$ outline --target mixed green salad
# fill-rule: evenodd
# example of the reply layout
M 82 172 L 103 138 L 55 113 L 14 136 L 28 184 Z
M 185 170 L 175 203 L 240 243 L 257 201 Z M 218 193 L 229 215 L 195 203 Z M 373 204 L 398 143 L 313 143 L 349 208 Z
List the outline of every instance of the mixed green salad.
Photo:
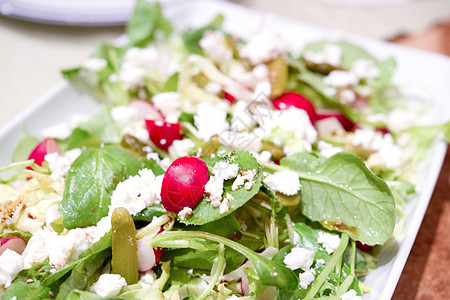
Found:
M 414 168 L 426 155 L 431 144 L 439 134 L 450 135 L 449 124 L 425 127 L 414 125 L 427 103 L 411 103 L 390 80 L 397 64 L 393 58 L 379 60 L 358 46 L 344 41 L 319 41 L 308 44 L 297 54 L 273 29 L 261 28 L 247 39 L 225 32 L 222 28 L 224 17 L 219 15 L 204 27 L 177 31 L 164 15 L 158 3 L 139 0 L 132 18 L 126 28 L 126 36 L 116 43 L 98 45 L 90 58 L 80 67 L 63 71 L 65 77 L 89 88 L 103 104 L 99 113 L 81 115 L 43 130 L 40 136 L 25 135 L 17 146 L 11 165 L 0 168 L 0 293 L 3 299 L 359 299 L 372 289 L 358 279 L 377 267 L 377 256 L 402 229 L 403 206 L 415 193 Z

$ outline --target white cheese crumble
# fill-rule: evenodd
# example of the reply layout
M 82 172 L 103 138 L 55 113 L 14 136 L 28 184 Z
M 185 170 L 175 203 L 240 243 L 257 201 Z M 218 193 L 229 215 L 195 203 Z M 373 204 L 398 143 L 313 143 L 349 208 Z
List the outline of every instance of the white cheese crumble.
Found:
M 340 102 L 344 104 L 348 104 L 353 103 L 356 99 L 356 94 L 351 90 L 349 89 L 345 89 L 340 92 L 339 97 Z
M 32 236 L 28 242 L 22 254 L 24 261 L 24 268 L 26 269 L 31 268 L 32 264 L 41 262 L 45 261 L 48 257 L 48 250 L 46 246 L 46 242 L 52 237 L 56 236 L 58 234 L 51 231 L 44 227 L 42 230 L 41 228 L 34 232 Z
M 112 109 L 110 113 L 113 120 L 117 123 L 122 126 L 125 126 L 131 123 L 137 119 L 139 115 L 137 108 L 129 106 L 117 106 Z
M 374 62 L 373 60 L 363 59 L 359 59 L 355 61 L 354 61 L 351 68 L 351 72 L 356 75 L 359 79 L 364 79 L 368 80 L 369 83 L 372 83 L 380 74 L 380 70 L 376 67 Z
M 190 150 L 194 148 L 195 144 L 191 139 L 185 138 L 186 139 L 178 140 L 174 140 L 171 146 L 169 146 L 168 150 L 170 157 L 175 158 L 186 156 L 188 155 Z
M 303 54 L 304 58 L 305 59 L 316 64 L 328 64 L 332 66 L 339 66 L 341 63 L 342 50 L 339 46 L 332 44 L 327 44 L 323 46 L 323 50 L 318 52 L 309 51 L 305 51 L 304 56 Z
M 300 280 L 299 284 L 302 289 L 307 289 L 308 286 L 314 281 L 315 277 L 314 278 L 315 272 L 315 270 L 314 269 L 310 269 L 298 275 Z
M 221 203 L 219 206 L 219 213 L 221 214 L 225 213 L 229 211 L 230 207 L 228 203 L 228 199 L 226 197 Z
M 175 92 L 166 92 L 157 94 L 152 97 L 152 101 L 155 107 L 160 110 L 163 115 L 164 115 L 167 122 L 176 123 L 181 113 L 180 108 L 181 105 L 179 93 Z
M 122 134 L 128 134 L 133 136 L 144 143 L 149 143 L 150 141 L 148 130 L 146 129 L 145 122 L 144 120 L 140 120 L 138 121 L 132 122 L 132 123 L 128 125 L 122 130 Z
M 244 187 L 248 190 L 253 186 L 253 182 L 254 178 L 256 175 L 256 170 L 254 169 L 252 170 L 242 170 L 240 175 L 239 173 L 232 185 L 232 189 L 233 191 L 238 189 L 243 185 L 248 184 Z M 244 182 L 247 181 L 247 183 Z
M 342 300 L 362 300 L 362 298 L 361 296 L 357 296 L 357 294 L 355 290 L 352 289 L 342 295 L 340 298 Z
M 71 127 L 67 124 L 63 122 L 61 122 L 47 128 L 41 131 L 41 135 L 46 138 L 65 139 L 69 137 L 70 137 L 72 131 Z
M 92 57 L 88 59 L 83 63 L 83 68 L 84 68 L 91 71 L 97 72 L 103 69 L 107 66 L 107 61 L 104 59 L 102 58 Z
M 238 173 L 239 169 L 239 165 L 237 164 L 231 164 L 228 162 L 222 161 L 218 161 L 214 166 L 212 172 L 214 175 L 226 180 L 236 177 Z
M 111 197 L 111 204 L 109 208 L 109 215 L 112 215 L 113 210 L 118 207 L 123 207 L 127 209 L 131 215 L 135 215 L 147 207 L 159 204 L 161 200 L 160 195 L 163 175 L 155 177 L 152 171 L 148 169 L 143 169 L 139 171 L 138 175 L 129 177 L 128 179 L 118 184 Z
M 18 274 L 22 269 L 24 265 L 24 260 L 22 256 L 14 251 L 7 248 L 0 256 L 0 287 L 3 286 L 7 289 L 11 284 L 11 283 Z
M 227 43 L 224 33 L 217 31 L 208 31 L 204 33 L 202 38 L 199 42 L 200 46 L 207 56 L 209 56 L 212 60 L 216 62 L 223 63 L 228 61 L 232 59 L 233 53 Z
M 187 207 L 185 207 L 178 213 L 178 217 L 183 220 L 184 220 L 188 217 L 192 215 L 193 212 L 191 208 L 186 206 Z
M 277 57 L 281 53 L 286 51 L 286 47 L 283 41 L 278 35 L 271 31 L 260 31 L 251 37 L 247 44 L 242 47 L 239 51 L 239 55 L 244 58 L 248 59 L 253 65 L 257 65 L 271 60 Z
M 198 130 L 198 135 L 202 140 L 208 141 L 212 136 L 218 135 L 222 133 L 227 129 L 229 125 L 226 119 L 227 112 L 221 108 L 207 103 L 201 103 L 197 105 L 197 111 L 194 117 L 194 122 Z
M 291 252 L 286 255 L 283 261 L 286 266 L 292 270 L 301 269 L 304 271 L 308 271 L 310 268 L 313 262 L 314 258 L 314 251 L 309 250 L 304 248 L 303 248 L 296 247 L 292 248 Z
M 276 172 L 269 175 L 264 179 L 264 183 L 265 183 L 274 191 L 276 191 L 288 196 L 292 196 L 297 194 L 300 190 L 301 186 L 298 175 L 296 172 L 288 170 L 284 171 Z
M 331 72 L 323 79 L 325 84 L 332 87 L 344 87 L 357 85 L 359 82 L 359 78 L 354 74 L 350 72 L 338 70 L 335 70 Z
M 321 135 L 335 135 L 339 136 L 340 135 L 344 135 L 346 131 L 345 130 L 342 125 L 337 118 L 333 117 L 329 117 L 331 118 L 328 118 L 316 121 L 315 126 L 317 130 L 317 132 Z
M 340 243 L 340 237 L 337 235 L 324 232 L 320 231 L 322 232 L 319 232 L 318 243 L 322 245 L 329 254 L 333 253 L 338 247 Z
M 118 274 L 102 274 L 97 281 L 91 286 L 89 290 L 93 292 L 102 297 L 113 297 L 118 295 L 123 286 L 127 286 L 126 280 Z
M 325 265 L 325 260 L 323 259 L 317 259 L 316 262 L 317 266 L 321 266 Z
M 211 176 L 205 186 L 205 192 L 208 196 L 208 200 L 211 201 L 211 206 L 215 207 L 219 206 L 222 198 L 223 190 L 223 178 L 216 176 Z
M 48 162 L 48 166 L 51 172 L 51 178 L 56 181 L 59 180 L 64 180 L 68 173 L 70 169 L 72 164 L 81 154 L 82 150 L 80 148 L 76 148 L 65 152 L 63 156 L 56 153 L 57 152 L 48 154 L 43 158 Z
M 339 147 L 335 147 L 331 144 L 328 143 L 324 141 L 319 141 L 318 144 L 318 149 L 321 155 L 327 158 L 331 157 L 332 156 L 335 154 L 343 151 L 343 149 Z
M 219 83 L 213 82 L 212 81 L 208 83 L 204 86 L 204 90 L 208 93 L 211 94 L 216 95 L 220 94 L 222 90 L 222 86 Z

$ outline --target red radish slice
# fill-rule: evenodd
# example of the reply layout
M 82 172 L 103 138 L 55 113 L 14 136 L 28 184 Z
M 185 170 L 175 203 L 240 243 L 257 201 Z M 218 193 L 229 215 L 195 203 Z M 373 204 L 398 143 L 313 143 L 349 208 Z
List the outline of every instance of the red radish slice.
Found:
M 292 106 L 301 109 L 305 110 L 309 117 L 312 124 L 317 120 L 316 113 L 314 107 L 308 99 L 301 95 L 293 92 L 288 92 L 271 101 L 277 110 L 284 110 L 288 109 Z
M 56 153 L 61 154 L 61 151 L 59 146 L 55 139 L 51 138 L 47 138 L 37 145 L 33 151 L 29 155 L 28 159 L 34 159 L 35 163 L 41 166 L 43 161 L 45 160 L 45 156 L 48 154 L 56 152 Z
M 26 246 L 26 243 L 23 238 L 15 236 L 10 236 L 12 237 L 5 237 L 0 239 L 0 255 L 5 251 L 8 249 L 12 250 L 18 253 L 18 254 L 22 254 Z
M 130 102 L 129 106 L 137 109 L 139 117 L 144 119 L 157 120 L 164 120 L 164 117 L 162 113 L 151 103 L 147 101 L 138 99 L 139 100 L 134 100 Z
M 341 124 L 343 128 L 347 131 L 351 131 L 357 125 L 349 119 L 344 115 L 342 113 L 336 112 L 331 112 L 329 113 L 317 114 L 317 120 L 321 120 L 333 117 L 337 119 Z
M 364 252 L 367 252 L 373 249 L 374 246 L 367 245 L 362 243 L 358 241 L 356 241 L 356 244 L 357 248 Z
M 147 272 L 153 268 L 160 259 L 163 252 L 163 248 L 152 248 L 149 242 L 149 240 L 155 236 L 163 230 L 160 226 L 142 238 L 137 241 L 137 245 L 138 249 L 137 253 L 138 259 L 138 268 L 139 272 Z
M 204 161 L 194 156 L 185 156 L 177 159 L 171 164 L 164 175 L 161 191 L 161 198 L 164 208 L 168 211 L 177 213 L 182 210 L 185 206 L 192 208 L 200 201 L 204 193 L 205 186 L 209 179 L 208 168 Z
M 232 95 L 227 92 L 224 92 L 224 98 L 230 102 L 230 103 L 234 103 L 236 100 L 236 98 Z
M 242 295 L 245 296 L 249 296 L 250 289 L 249 286 L 249 281 L 247 276 L 245 275 L 244 274 L 241 278 L 241 287 Z
M 183 137 L 180 123 L 172 123 L 166 122 L 162 120 L 146 120 L 146 126 L 149 133 L 150 140 L 158 147 L 162 149 L 167 151 L 172 144 L 174 140 L 181 140 Z

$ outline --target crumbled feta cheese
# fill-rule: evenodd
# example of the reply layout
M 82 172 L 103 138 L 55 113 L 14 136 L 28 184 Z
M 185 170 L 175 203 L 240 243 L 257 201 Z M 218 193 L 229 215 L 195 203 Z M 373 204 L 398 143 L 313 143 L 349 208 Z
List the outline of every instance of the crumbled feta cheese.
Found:
M 343 151 L 343 149 L 338 147 L 334 147 L 333 145 L 328 143 L 324 141 L 319 141 L 318 144 L 318 149 L 321 155 L 322 155 L 327 158 L 328 158 L 334 155 L 335 154 Z
M 272 89 L 271 82 L 268 80 L 258 83 L 256 86 L 253 93 L 253 98 L 256 100 L 268 99 L 270 96 Z
M 169 146 L 168 151 L 170 156 L 174 158 L 180 157 L 188 155 L 190 150 L 194 148 L 195 144 L 191 139 L 185 138 L 186 139 L 178 140 L 174 140 L 171 146 Z
M 200 46 L 207 56 L 209 56 L 213 61 L 221 63 L 226 62 L 232 59 L 233 53 L 228 44 L 225 37 L 224 33 L 217 31 L 208 31 L 204 33 L 202 38 L 199 42 Z
M 271 31 L 260 31 L 249 39 L 246 45 L 242 47 L 239 51 L 239 55 L 244 58 L 248 59 L 253 65 L 257 65 L 271 60 L 277 57 L 278 55 L 286 50 L 285 44 L 278 35 Z
M 43 158 L 48 162 L 48 166 L 51 172 L 51 178 L 56 181 L 59 180 L 63 180 L 67 175 L 73 162 L 81 155 L 82 150 L 80 148 L 76 148 L 68 151 L 62 156 L 57 153 L 52 153 L 48 154 Z
M 355 290 L 352 289 L 342 295 L 340 298 L 342 300 L 362 300 L 362 298 L 361 296 L 357 296 L 357 294 Z
M 137 109 L 135 107 L 127 106 L 117 106 L 112 109 L 110 113 L 113 120 L 117 123 L 122 126 L 125 126 L 131 123 L 137 119 L 139 113 Z
M 120 80 L 123 82 L 125 89 L 134 90 L 145 85 L 145 79 L 147 72 L 142 68 L 134 66 L 128 66 L 124 64 L 123 64 L 118 76 L 119 76 Z
M 337 235 L 324 232 L 320 231 L 322 232 L 319 232 L 318 243 L 322 245 L 329 254 L 333 253 L 338 247 L 340 243 L 340 237 Z
M 233 191 L 239 189 L 244 183 L 244 178 L 240 175 L 238 175 L 234 181 L 232 185 L 232 189 Z
M 269 69 L 267 65 L 263 64 L 260 64 L 256 66 L 249 72 L 244 72 L 233 74 L 232 77 L 238 82 L 252 89 L 255 89 L 258 84 L 262 82 L 270 80 L 269 79 Z
M 223 214 L 229 211 L 230 207 L 228 203 L 228 199 L 226 197 L 221 203 L 219 206 L 219 213 L 222 214 Z
M 7 248 L 0 256 L 0 287 L 3 286 L 7 289 L 11 284 L 11 283 L 21 270 L 24 266 L 24 260 L 22 256 L 14 251 Z
M 220 202 L 222 198 L 223 188 L 223 183 L 224 179 L 218 176 L 211 176 L 206 185 L 205 186 L 205 192 L 209 197 L 209 199 L 212 203 L 213 201 L 215 202 L 219 201 Z
M 34 232 L 22 254 L 24 261 L 24 268 L 26 269 L 31 268 L 32 264 L 41 262 L 45 261 L 48 257 L 48 250 L 46 246 L 46 241 L 53 237 L 57 235 L 57 233 L 49 231 L 45 226 L 43 230 L 41 228 Z
M 308 286 L 313 282 L 315 277 L 314 278 L 315 273 L 314 269 L 310 269 L 300 274 L 299 275 L 300 283 L 299 283 L 301 288 L 303 289 L 307 289 Z
M 401 109 L 393 109 L 389 114 L 386 121 L 386 122 L 391 130 L 396 131 L 401 131 L 406 129 L 409 128 L 414 125 L 417 119 L 417 118 L 416 114 L 410 111 L 405 111 Z
M 92 57 L 88 59 L 83 63 L 83 68 L 84 68 L 91 71 L 97 72 L 103 69 L 107 66 L 107 61 L 104 59 L 102 58 Z
M 140 273 L 139 280 L 140 285 L 141 283 L 142 288 L 150 288 L 151 286 L 155 281 L 157 276 L 155 272 L 151 270 L 144 273 Z
M 329 117 L 331 118 L 328 118 L 316 121 L 315 126 L 317 130 L 317 132 L 321 135 L 335 135 L 337 136 L 345 134 L 345 130 L 342 125 L 338 120 L 338 119 L 334 117 Z
M 87 235 L 84 229 L 77 228 L 71 230 L 65 235 L 57 235 L 49 237 L 45 242 L 48 251 L 49 261 L 50 266 L 59 269 L 63 268 L 66 264 L 72 260 L 77 259 L 79 255 L 87 250 L 92 244 L 92 240 Z
M 265 183 L 274 191 L 276 191 L 288 196 L 292 196 L 297 194 L 301 187 L 301 186 L 297 172 L 287 170 L 285 171 L 276 172 L 269 175 L 264 179 L 264 183 Z
M 351 143 L 355 146 L 360 146 L 365 149 L 368 150 L 376 151 L 380 150 L 384 142 L 383 134 L 374 130 L 370 129 L 357 129 L 354 133 L 354 137 Z
M 345 89 L 340 92 L 339 97 L 340 102 L 344 104 L 349 104 L 354 102 L 356 98 L 356 96 L 354 92 L 352 90 L 348 89 Z
M 253 181 L 255 176 L 256 176 L 256 172 L 257 173 L 255 169 L 251 170 L 243 170 L 242 169 L 241 174 L 243 178 L 243 179 L 248 181 L 251 182 Z
M 372 83 L 380 74 L 380 70 L 376 67 L 374 62 L 373 60 L 363 59 L 359 59 L 355 61 L 354 61 L 351 68 L 351 72 L 357 76 L 357 78 L 361 79 L 365 79 L 369 81 L 369 83 Z
M 207 103 L 201 103 L 197 105 L 197 111 L 194 117 L 194 122 L 198 130 L 198 135 L 202 140 L 208 141 L 212 136 L 218 135 L 222 133 L 227 129 L 229 125 L 226 119 L 227 112 L 219 107 L 217 107 Z
M 128 179 L 118 184 L 111 197 L 111 204 L 109 210 L 109 215 L 111 215 L 114 209 L 118 207 L 123 207 L 127 209 L 131 215 L 134 215 L 141 211 L 147 207 L 159 204 L 161 200 L 160 196 L 162 180 L 162 174 L 158 180 L 150 169 L 143 169 L 139 171 L 138 175 L 129 177 Z
M 61 122 L 49 127 L 42 130 L 41 135 L 46 138 L 65 139 L 69 137 L 70 137 L 72 131 L 70 126 L 68 124 Z
M 102 274 L 97 281 L 91 286 L 89 290 L 93 292 L 102 297 L 112 297 L 117 296 L 122 288 L 127 285 L 126 280 L 118 274 Z
M 314 251 L 309 250 L 304 248 L 295 247 L 293 248 L 292 248 L 291 252 L 286 255 L 283 261 L 286 266 L 291 269 L 294 270 L 301 268 L 304 272 L 305 271 L 309 270 L 313 262 L 314 258 Z
M 269 151 L 268 151 L 265 150 L 260 153 L 254 152 L 252 152 L 252 154 L 255 158 L 256 159 L 260 162 L 266 163 L 270 162 L 272 155 L 273 154 Z
M 325 260 L 323 259 L 317 259 L 316 262 L 317 267 L 318 266 L 322 266 L 325 265 Z
M 209 82 L 204 86 L 204 90 L 208 93 L 216 95 L 220 94 L 222 90 L 222 86 L 218 83 L 214 82 Z
M 184 220 L 188 217 L 192 215 L 193 212 L 191 208 L 186 206 L 187 207 L 185 207 L 178 213 L 178 217 L 183 220 Z
M 350 72 L 338 70 L 335 70 L 331 72 L 323 79 L 325 84 L 332 87 L 344 87 L 358 85 L 359 81 L 358 77 L 354 74 Z
M 250 190 L 253 186 L 253 183 L 251 182 L 246 182 L 244 185 L 244 186 L 246 190 Z
M 181 113 L 180 106 L 181 105 L 179 93 L 175 92 L 166 92 L 164 93 L 159 93 L 152 97 L 152 101 L 155 107 L 160 110 L 165 117 L 166 121 L 169 122 L 176 123 Z
M 318 52 L 309 51 L 305 51 L 304 56 L 303 54 L 304 59 L 316 64 L 328 64 L 332 66 L 339 66 L 341 63 L 342 50 L 339 46 L 332 44 L 325 44 L 323 50 Z
M 144 143 L 149 143 L 150 141 L 148 130 L 146 129 L 145 122 L 144 120 L 140 120 L 135 122 L 134 122 L 125 127 L 122 131 L 122 134 L 127 134 L 131 135 L 139 140 Z
M 239 165 L 237 164 L 231 164 L 227 162 L 223 161 L 218 161 L 214 166 L 212 172 L 215 176 L 217 176 L 223 179 L 223 180 L 227 180 L 236 177 L 238 173 L 239 169 Z

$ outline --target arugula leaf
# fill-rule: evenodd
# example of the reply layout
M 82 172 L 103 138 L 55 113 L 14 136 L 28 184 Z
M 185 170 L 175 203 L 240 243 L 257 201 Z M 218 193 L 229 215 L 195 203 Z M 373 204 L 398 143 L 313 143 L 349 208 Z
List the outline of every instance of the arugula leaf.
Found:
M 16 236 L 16 237 L 20 237 L 24 239 L 26 243 L 27 242 L 28 242 L 32 235 L 30 232 L 19 229 L 16 229 L 14 230 L 6 228 L 5 230 L 4 228 L 0 234 L 0 238 Z
M 19 142 L 14 150 L 13 155 L 13 162 L 19 162 L 27 160 L 31 152 L 36 146 L 39 142 L 39 141 L 36 137 L 29 135 L 25 135 Z
M 186 48 L 190 53 L 197 54 L 202 54 L 203 52 L 199 44 L 199 43 L 203 36 L 205 32 L 209 30 L 216 31 L 220 29 L 224 20 L 224 16 L 219 14 L 207 25 L 203 27 L 196 29 L 189 29 L 182 33 L 182 38 L 184 42 Z
M 203 157 L 201 158 L 205 161 L 209 168 L 213 168 L 216 163 L 222 160 L 227 160 L 231 163 L 235 163 L 239 165 L 239 170 L 257 170 L 252 188 L 248 190 L 244 186 L 234 191 L 232 190 L 232 186 L 234 179 L 227 180 L 224 182 L 224 186 L 223 197 L 228 193 L 235 199 L 228 202 L 230 207 L 228 212 L 221 214 L 218 207 L 213 207 L 210 202 L 207 201 L 205 196 L 193 210 L 193 213 L 191 217 L 185 220 L 180 221 L 186 224 L 199 225 L 208 223 L 219 219 L 231 214 L 254 196 L 259 190 L 261 186 L 262 175 L 260 167 L 256 159 L 248 151 L 239 151 L 237 152 L 225 157 L 219 156 L 213 158 Z
M 158 30 L 162 30 L 167 37 L 172 32 L 173 28 L 169 20 L 168 20 L 163 16 L 161 6 L 159 2 L 152 2 L 144 0 L 137 0 L 135 8 L 132 18 L 129 21 L 126 27 L 126 33 L 130 40 L 130 45 L 143 48 L 144 47 L 155 38 L 155 32 Z
M 281 165 L 290 168 L 298 173 L 302 184 L 300 209 L 305 216 L 311 220 L 320 222 L 326 228 L 348 233 L 353 239 L 369 245 L 382 244 L 388 240 L 392 234 L 395 223 L 395 208 L 394 199 L 390 190 L 386 183 L 371 172 L 365 165 L 363 161 L 354 155 L 346 152 L 340 152 L 331 157 L 324 162 L 311 165 L 304 162 L 305 154 L 299 153 L 281 160 Z
M 108 214 L 108 207 L 111 202 L 111 195 L 117 184 L 130 176 L 137 174 L 140 168 L 140 162 L 136 157 L 126 150 L 117 146 L 106 146 L 102 148 L 87 148 L 73 163 L 66 180 L 66 188 L 59 209 L 63 217 L 63 226 L 69 229 L 94 225 L 103 217 Z
M 93 136 L 92 134 L 85 130 L 80 128 L 75 128 L 67 139 L 59 142 L 59 145 L 62 150 L 65 151 L 76 148 L 87 147 L 100 147 L 101 143 L 101 140 L 97 137 Z
M 150 222 L 152 221 L 154 217 L 158 217 L 163 215 L 167 213 L 167 212 L 162 205 L 155 205 L 148 207 L 143 210 L 132 217 L 134 221 L 145 221 Z
M 70 80 L 78 75 L 81 69 L 81 67 L 74 67 L 76 68 L 66 69 L 61 71 L 61 74 L 64 79 L 69 80 Z
M 178 86 L 179 72 L 176 72 L 167 80 L 161 90 L 161 93 L 166 92 L 176 92 L 178 88 Z
M 70 300 L 114 300 L 125 299 L 127 298 L 115 297 L 103 297 L 91 292 L 78 290 L 74 289 L 76 290 L 73 290 L 67 295 L 65 299 Z
M 110 112 L 106 108 L 99 113 L 93 116 L 85 123 L 79 125 L 78 128 L 82 129 L 101 140 L 104 143 L 120 143 L 122 137 L 121 133 L 121 129 L 117 123 L 112 119 Z

